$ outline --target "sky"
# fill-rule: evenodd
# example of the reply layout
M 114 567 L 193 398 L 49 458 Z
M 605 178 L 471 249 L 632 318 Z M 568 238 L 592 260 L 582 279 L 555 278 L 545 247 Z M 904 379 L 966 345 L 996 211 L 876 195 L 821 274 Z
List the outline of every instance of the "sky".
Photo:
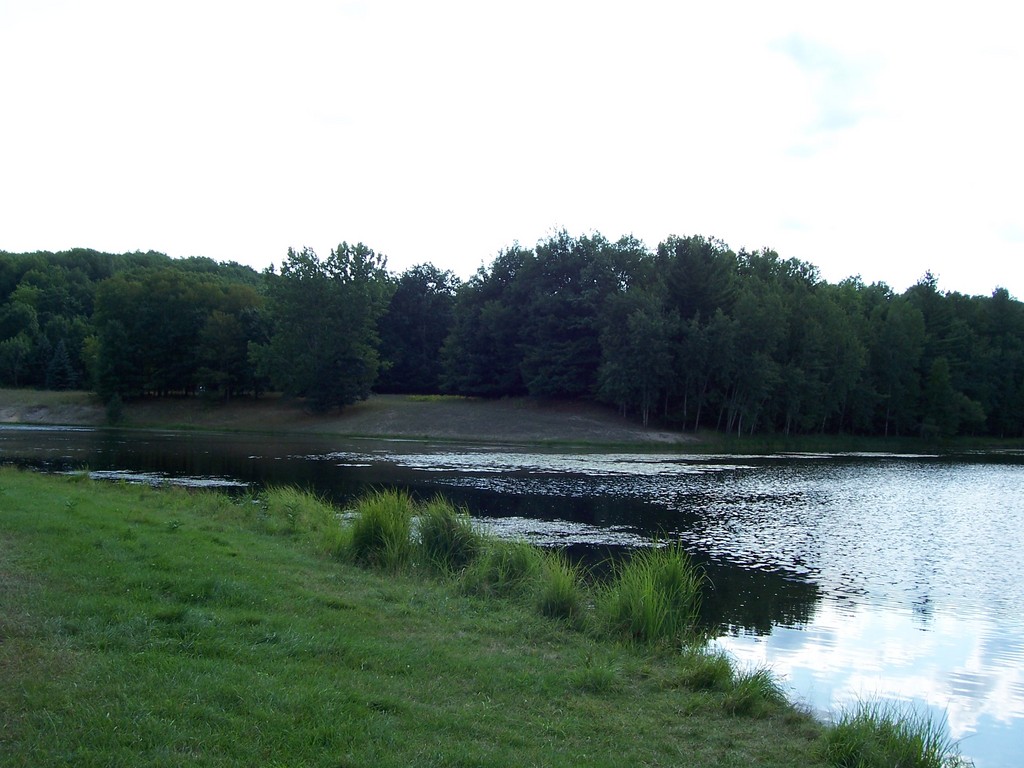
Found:
M 325 257 L 340 242 L 362 242 L 385 256 L 393 273 L 426 261 L 466 278 L 515 243 L 529 247 L 557 232 L 639 237 L 650 249 L 673 234 L 715 237 L 737 250 L 766 248 L 815 265 L 830 283 L 854 276 L 902 291 L 932 271 L 941 290 L 987 295 L 1000 286 L 1024 300 L 1024 44 L 1024 5 L 1012 2 L 738 2 L 410 1 L 110 0 L 0 0 L 0 250 L 18 252 L 86 247 L 109 252 L 152 251 L 244 263 L 260 270 L 283 261 L 289 247 L 310 247 Z

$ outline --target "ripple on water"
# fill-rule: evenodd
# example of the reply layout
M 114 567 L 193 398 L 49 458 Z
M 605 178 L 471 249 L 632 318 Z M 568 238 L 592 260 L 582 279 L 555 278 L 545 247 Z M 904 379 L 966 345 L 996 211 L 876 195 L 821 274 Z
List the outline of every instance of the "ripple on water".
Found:
M 88 476 L 92 479 L 125 482 L 131 484 L 135 484 L 155 486 L 170 486 L 191 488 L 228 489 L 235 489 L 248 488 L 251 484 L 224 477 L 171 475 L 166 473 L 148 472 L 135 472 L 114 470 L 88 471 Z
M 285 469 L 316 467 L 303 478 L 337 483 L 338 494 L 393 481 L 423 492 L 449 492 L 504 535 L 523 535 L 546 546 L 636 546 L 658 535 L 680 540 L 716 576 L 709 602 L 733 623 L 720 641 L 742 660 L 768 663 L 785 678 L 795 696 L 828 711 L 864 694 L 918 701 L 947 717 L 951 734 L 965 737 L 964 751 L 984 766 L 1015 765 L 1024 739 L 1024 618 L 1024 493 L 1024 464 L 1020 453 L 952 458 L 922 454 L 777 454 L 769 456 L 598 453 L 577 455 L 541 451 L 427 450 L 416 444 L 364 448 L 353 440 L 342 451 L 324 450 L 323 443 L 304 449 L 245 446 L 242 456 L 279 482 Z M 106 452 L 96 460 L 68 433 L 0 431 L 4 446 L 20 439 L 24 455 L 36 460 L 52 437 L 51 452 L 81 465 L 108 466 Z M 103 438 L 103 449 L 133 467 L 142 466 L 137 443 Z M 191 455 L 196 446 L 161 442 L 155 468 L 167 469 L 167 456 Z M 131 482 L 168 483 L 174 475 L 141 471 L 107 475 Z M 189 463 L 184 484 L 246 486 L 223 477 L 198 477 Z M 211 474 L 231 474 L 218 466 Z

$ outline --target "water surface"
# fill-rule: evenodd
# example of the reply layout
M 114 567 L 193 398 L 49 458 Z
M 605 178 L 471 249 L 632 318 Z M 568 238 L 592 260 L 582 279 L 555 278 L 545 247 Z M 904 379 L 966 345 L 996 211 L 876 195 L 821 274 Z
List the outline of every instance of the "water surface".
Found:
M 948 722 L 949 732 L 980 766 L 1016 766 L 1024 739 L 1024 560 L 1024 457 L 1018 453 L 945 455 L 785 454 L 769 456 L 605 453 L 573 454 L 395 441 L 345 441 L 300 437 L 286 439 L 176 433 L 0 428 L 0 458 L 54 470 L 82 468 L 132 481 L 173 482 L 233 488 L 285 482 L 310 487 L 344 504 L 372 487 L 400 486 L 423 498 L 442 492 L 501 534 L 525 536 L 541 545 L 566 547 L 598 559 L 605 553 L 650 544 L 655 537 L 680 541 L 706 569 L 712 584 L 703 613 L 722 646 L 742 664 L 766 665 L 782 676 L 792 696 L 826 717 L 860 698 L 875 697 L 924 709 Z

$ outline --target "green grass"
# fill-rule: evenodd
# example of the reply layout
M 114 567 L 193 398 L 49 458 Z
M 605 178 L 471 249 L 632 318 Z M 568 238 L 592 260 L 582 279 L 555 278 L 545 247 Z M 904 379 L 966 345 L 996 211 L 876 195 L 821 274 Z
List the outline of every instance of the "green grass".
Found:
M 422 555 L 427 565 L 444 574 L 459 573 L 479 556 L 485 539 L 475 528 L 466 511 L 457 509 L 444 498 L 436 498 L 418 508 L 417 517 L 417 536 Z
M 586 600 L 584 589 L 584 572 L 580 564 L 572 563 L 561 551 L 545 552 L 541 567 L 540 581 L 537 600 L 541 614 L 551 618 L 573 621 L 582 616 Z
M 774 711 L 786 703 L 785 694 L 775 675 L 768 668 L 756 668 L 735 673 L 725 691 L 723 705 L 727 713 L 759 717 Z
M 288 486 L 268 489 L 260 499 L 245 500 L 250 504 L 259 528 L 270 534 L 300 536 L 315 544 L 325 554 L 337 556 L 348 550 L 350 533 L 341 526 L 337 510 L 319 496 L 293 487 Z
M 731 715 L 740 715 L 758 718 L 775 716 L 792 709 L 776 676 L 768 669 L 759 667 L 746 670 L 737 670 L 727 656 L 720 651 L 709 650 L 706 646 L 691 644 L 683 648 L 682 661 L 676 684 L 689 689 L 716 695 L 716 699 L 725 712 Z
M 704 578 L 703 572 L 693 564 L 685 551 L 677 543 L 637 551 L 632 557 L 614 566 L 612 579 L 599 597 L 599 609 L 613 630 L 640 642 L 673 644 L 678 646 L 693 636 L 697 624 Z
M 0 766 L 291 766 L 809 766 L 824 765 L 823 726 L 786 704 L 747 713 L 731 704 L 736 678 L 724 657 L 609 639 L 598 623 L 570 623 L 545 617 L 538 601 L 552 560 L 523 544 L 488 542 L 462 573 L 478 571 L 480 590 L 465 590 L 461 578 L 435 577 L 415 547 L 402 566 L 363 567 L 350 557 L 356 518 L 343 524 L 324 501 L 286 488 L 247 498 L 49 477 L 4 469 L 0 479 Z M 359 507 L 378 515 L 378 497 Z M 594 600 L 584 588 L 580 611 Z
M 703 646 L 688 645 L 683 648 L 683 656 L 685 663 L 681 665 L 679 684 L 697 691 L 717 692 L 721 693 L 731 689 L 734 679 L 734 667 L 725 653 L 708 651 Z
M 958 768 L 972 764 L 961 756 L 957 745 L 945 735 L 945 723 L 932 721 L 929 717 L 913 712 L 903 712 L 892 706 L 876 702 L 865 702 L 846 713 L 826 732 L 822 744 L 822 754 L 829 764 L 843 768 L 888 768 L 893 765 L 902 768 Z
M 542 552 L 522 539 L 509 541 L 489 538 L 480 554 L 464 572 L 460 583 L 463 592 L 476 595 L 502 597 L 525 596 L 538 589 L 544 558 Z
M 408 564 L 413 556 L 412 528 L 413 504 L 411 497 L 403 492 L 383 489 L 364 498 L 357 504 L 348 539 L 349 552 L 355 562 L 376 567 L 397 570 Z

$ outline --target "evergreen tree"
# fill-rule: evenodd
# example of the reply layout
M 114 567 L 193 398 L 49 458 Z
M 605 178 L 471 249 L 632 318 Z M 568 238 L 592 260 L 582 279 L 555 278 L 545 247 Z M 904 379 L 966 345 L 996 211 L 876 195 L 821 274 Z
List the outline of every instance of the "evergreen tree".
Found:
M 66 390 L 75 388 L 77 381 L 77 377 L 68 354 L 65 342 L 62 338 L 55 348 L 54 353 L 47 367 L 46 378 L 46 388 L 53 390 Z

